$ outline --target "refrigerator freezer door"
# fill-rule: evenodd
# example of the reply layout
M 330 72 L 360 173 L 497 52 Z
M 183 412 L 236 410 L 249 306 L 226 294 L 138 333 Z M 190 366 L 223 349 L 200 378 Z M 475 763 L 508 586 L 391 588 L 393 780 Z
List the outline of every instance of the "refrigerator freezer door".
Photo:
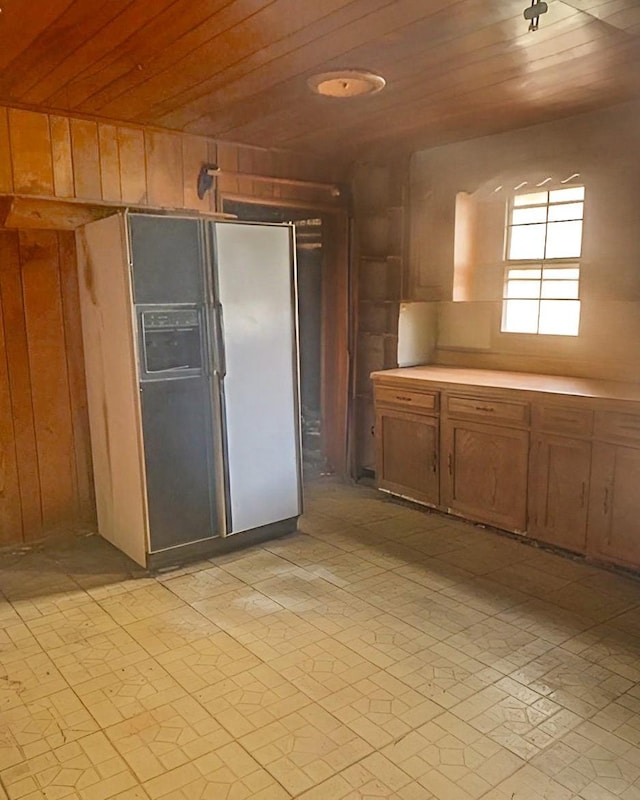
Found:
M 291 232 L 287 227 L 214 222 L 215 234 L 218 300 L 223 310 L 223 330 L 226 373 L 223 383 L 228 474 L 228 533 L 236 533 L 297 516 L 301 513 L 296 317 Z

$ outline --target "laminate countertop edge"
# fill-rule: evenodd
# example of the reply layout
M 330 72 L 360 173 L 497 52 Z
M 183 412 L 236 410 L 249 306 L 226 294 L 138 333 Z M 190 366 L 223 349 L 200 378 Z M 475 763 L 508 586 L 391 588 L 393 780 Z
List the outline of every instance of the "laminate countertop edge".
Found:
M 435 366 L 416 366 L 371 372 L 371 378 L 374 384 L 401 385 L 418 389 L 428 387 L 443 390 L 453 389 L 465 391 L 472 389 L 527 392 L 536 395 L 547 395 L 580 398 L 592 400 L 635 405 L 640 403 L 640 384 L 545 374 Z

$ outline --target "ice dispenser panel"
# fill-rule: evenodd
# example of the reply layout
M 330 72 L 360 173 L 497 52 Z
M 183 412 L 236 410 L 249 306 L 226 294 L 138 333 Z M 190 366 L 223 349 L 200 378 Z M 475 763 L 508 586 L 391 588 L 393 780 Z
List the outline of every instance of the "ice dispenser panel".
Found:
M 139 311 L 142 345 L 141 379 L 152 379 L 193 376 L 201 374 L 203 366 L 203 338 L 201 330 L 201 315 L 199 309 L 164 309 Z

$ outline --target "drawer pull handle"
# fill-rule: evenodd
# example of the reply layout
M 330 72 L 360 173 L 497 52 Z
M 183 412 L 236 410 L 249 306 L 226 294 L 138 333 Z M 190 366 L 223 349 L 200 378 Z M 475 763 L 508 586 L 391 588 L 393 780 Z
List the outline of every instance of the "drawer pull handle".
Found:
M 605 516 L 607 516 L 609 512 L 609 486 L 605 487 L 603 505 L 603 512 Z
M 437 473 L 438 459 L 438 454 L 436 450 L 434 450 L 432 458 L 432 471 L 435 475 Z
M 448 471 L 450 476 L 454 475 L 453 474 L 453 457 L 451 453 L 449 453 L 448 456 Z
M 474 407 L 476 411 L 477 410 L 482 411 L 489 412 L 493 413 L 495 410 L 495 408 L 490 406 L 485 406 L 477 405 Z
M 412 398 L 408 396 L 396 395 L 396 399 L 400 401 L 411 402 L 412 402 Z

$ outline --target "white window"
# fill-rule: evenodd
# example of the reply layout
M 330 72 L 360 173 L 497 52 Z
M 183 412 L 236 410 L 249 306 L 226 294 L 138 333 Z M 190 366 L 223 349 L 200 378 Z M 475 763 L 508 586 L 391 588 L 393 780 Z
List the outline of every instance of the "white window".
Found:
M 509 204 L 506 238 L 506 263 L 503 300 L 502 332 L 578 336 L 580 311 L 579 286 L 585 189 L 582 185 L 574 187 L 516 195 Z

